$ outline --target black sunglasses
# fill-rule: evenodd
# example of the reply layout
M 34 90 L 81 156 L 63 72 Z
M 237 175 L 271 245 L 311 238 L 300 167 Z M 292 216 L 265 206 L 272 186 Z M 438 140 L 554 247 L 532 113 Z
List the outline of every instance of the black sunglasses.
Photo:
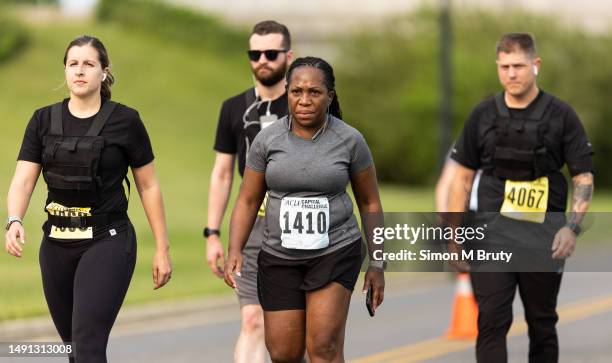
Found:
M 262 53 L 264 54 L 267 60 L 271 61 L 275 61 L 280 53 L 286 53 L 288 50 L 283 49 L 279 50 L 272 49 L 270 50 L 248 50 L 247 53 L 250 60 L 254 62 L 258 61 L 260 58 Z

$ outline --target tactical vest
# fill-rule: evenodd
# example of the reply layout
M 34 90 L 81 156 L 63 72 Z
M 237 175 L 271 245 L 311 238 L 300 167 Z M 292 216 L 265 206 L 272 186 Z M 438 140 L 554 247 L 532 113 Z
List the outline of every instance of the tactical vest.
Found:
M 551 154 L 548 150 L 544 137 L 549 129 L 550 119 L 550 113 L 545 113 L 554 96 L 544 93 L 538 98 L 532 110 L 526 118 L 512 118 L 505 103 L 503 92 L 494 96 L 498 114 L 494 122 L 495 134 L 495 141 L 492 147 L 491 169 L 493 174 L 499 178 L 520 181 L 533 180 L 557 171 L 557 168 Z
M 118 103 L 107 101 L 102 106 L 85 136 L 63 136 L 63 116 L 62 103 L 54 104 L 51 108 L 51 124 L 49 134 L 43 137 L 43 153 L 42 160 L 43 176 L 49 189 L 81 191 L 90 192 L 92 201 L 96 197 L 99 189 L 102 185 L 102 181 L 98 171 L 104 140 L 99 134 Z

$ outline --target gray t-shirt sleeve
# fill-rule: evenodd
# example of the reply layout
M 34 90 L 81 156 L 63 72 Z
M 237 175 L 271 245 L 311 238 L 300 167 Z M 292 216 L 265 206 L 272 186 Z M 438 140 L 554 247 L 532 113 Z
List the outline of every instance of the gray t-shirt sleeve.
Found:
M 265 138 L 261 132 L 255 137 L 247 155 L 246 166 L 256 171 L 261 172 L 265 172 L 267 164 L 267 159 L 265 147 Z
M 351 142 L 349 143 L 350 151 L 350 160 L 349 173 L 352 175 L 361 171 L 365 170 L 373 164 L 373 159 L 369 148 L 367 144 L 365 139 L 361 133 L 356 132 L 355 136 L 351 138 Z

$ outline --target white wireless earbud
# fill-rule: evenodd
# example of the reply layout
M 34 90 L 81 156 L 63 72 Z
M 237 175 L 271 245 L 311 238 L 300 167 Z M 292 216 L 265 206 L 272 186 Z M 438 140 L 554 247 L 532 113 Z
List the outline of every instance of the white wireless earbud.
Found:
M 107 73 L 103 73 L 102 82 L 104 82 L 105 81 L 107 77 Z
M 537 77 L 538 73 L 538 69 L 536 65 L 533 66 L 533 71 L 534 75 L 536 75 Z

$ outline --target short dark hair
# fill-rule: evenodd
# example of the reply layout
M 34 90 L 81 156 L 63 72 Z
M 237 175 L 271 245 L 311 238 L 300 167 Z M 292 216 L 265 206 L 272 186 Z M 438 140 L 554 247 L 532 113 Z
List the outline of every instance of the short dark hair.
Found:
M 509 53 L 519 50 L 524 52 L 531 57 L 536 57 L 537 53 L 536 47 L 535 38 L 532 34 L 528 33 L 518 32 L 513 33 L 508 33 L 503 35 L 498 42 L 496 48 L 496 57 L 500 52 Z
M 291 49 L 291 37 L 288 28 L 284 25 L 272 20 L 265 20 L 254 25 L 251 35 L 256 34 L 260 35 L 275 34 L 282 34 L 283 38 L 282 46 L 286 49 Z

